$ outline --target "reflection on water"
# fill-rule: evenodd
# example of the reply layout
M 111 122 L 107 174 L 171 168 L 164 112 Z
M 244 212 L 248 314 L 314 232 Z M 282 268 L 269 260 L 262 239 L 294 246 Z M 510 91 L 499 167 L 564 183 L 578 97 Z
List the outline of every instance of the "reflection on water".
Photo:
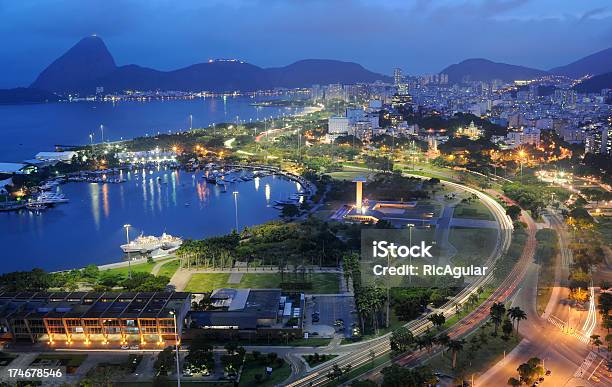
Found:
M 37 215 L 25 210 L 18 213 L 0 213 L 0 243 L 3 247 L 3 265 L 1 271 L 26 270 L 36 267 L 53 270 L 84 266 L 90 263 L 102 264 L 122 259 L 120 244 L 125 243 L 125 232 L 122 226 L 127 223 L 132 225 L 131 234 L 135 236 L 141 233 L 157 235 L 165 232 L 185 238 L 197 238 L 229 232 L 234 226 L 234 204 L 231 192 L 238 191 L 240 199 L 239 214 L 241 227 L 256 224 L 278 218 L 278 211 L 269 206 L 271 198 L 286 199 L 297 191 L 295 183 L 276 177 L 265 177 L 246 182 L 232 183 L 228 188 L 228 193 L 221 192 L 218 186 L 207 184 L 201 173 L 192 173 L 164 169 L 157 171 L 126 171 L 123 175 L 127 181 L 120 184 L 69 183 L 56 188 L 71 201 Z M 264 185 L 264 190 L 259 190 L 260 183 Z

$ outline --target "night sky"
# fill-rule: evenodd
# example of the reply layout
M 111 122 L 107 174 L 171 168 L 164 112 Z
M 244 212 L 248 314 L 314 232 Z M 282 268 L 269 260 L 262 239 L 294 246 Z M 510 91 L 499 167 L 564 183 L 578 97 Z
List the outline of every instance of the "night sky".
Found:
M 390 74 L 393 67 L 400 66 L 410 75 L 437 72 L 451 64 L 473 56 L 545 69 L 564 64 L 612 45 L 612 4 L 607 0 L 454 0 L 384 0 L 349 0 L 197 0 L 71 1 L 63 0 L 29 1 L 0 0 L 0 88 L 28 85 L 43 68 L 83 37 L 95 33 L 102 37 L 119 65 L 132 63 L 164 70 L 177 68 L 214 58 L 238 58 L 263 67 L 281 66 L 304 58 L 324 58 L 355 61 L 374 71 Z

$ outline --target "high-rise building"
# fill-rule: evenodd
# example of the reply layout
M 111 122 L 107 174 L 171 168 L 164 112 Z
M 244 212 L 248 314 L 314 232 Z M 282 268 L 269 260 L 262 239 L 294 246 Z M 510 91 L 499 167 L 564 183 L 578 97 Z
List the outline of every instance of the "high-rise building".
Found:
M 604 125 L 604 126 L 598 128 L 593 131 L 586 137 L 585 146 L 585 152 L 590 153 L 608 155 L 612 155 L 612 128 L 609 124 L 608 126 Z
M 401 68 L 395 68 L 394 71 L 394 84 L 395 86 L 399 86 L 402 82 L 403 78 L 402 76 L 402 72 Z

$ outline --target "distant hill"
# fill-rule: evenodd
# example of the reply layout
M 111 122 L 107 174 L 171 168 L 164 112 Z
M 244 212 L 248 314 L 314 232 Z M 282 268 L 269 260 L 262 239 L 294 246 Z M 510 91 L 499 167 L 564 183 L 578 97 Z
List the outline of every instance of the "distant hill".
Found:
M 551 73 L 558 75 L 564 75 L 573 78 L 579 78 L 587 74 L 596 75 L 612 72 L 612 47 L 611 47 L 587 56 L 564 66 L 557 67 L 550 70 Z
M 573 88 L 580 93 L 596 93 L 600 92 L 604 88 L 612 89 L 612 71 L 607 73 L 598 75 L 584 81 L 580 83 Z
M 0 89 L 0 104 L 21 104 L 34 103 L 53 102 L 57 102 L 60 98 L 53 93 L 42 90 L 31 88 L 22 88 L 4 89 Z
M 300 87 L 306 85 L 340 83 L 346 84 L 353 83 L 357 80 L 361 82 L 374 82 L 378 80 L 390 82 L 392 78 L 369 71 L 357 63 L 333 60 L 317 59 L 308 59 L 299 61 L 284 67 L 266 69 L 269 79 L 273 82 L 283 87 Z
M 40 74 L 30 87 L 45 90 L 57 92 L 67 92 L 79 89 L 82 84 L 94 79 L 107 75 L 116 69 L 116 65 L 114 60 L 103 41 L 103 40 L 96 36 L 91 36 L 82 39 L 80 41 L 52 63 L 44 70 Z
M 474 59 L 468 59 L 456 64 L 450 65 L 439 73 L 449 74 L 449 82 L 454 83 L 469 81 L 490 81 L 494 79 L 498 79 L 506 81 L 510 81 L 527 79 L 531 79 L 545 75 L 546 71 L 521 66 L 495 62 L 485 59 L 478 58 Z
M 119 91 L 128 89 L 151 90 L 211 91 L 215 92 L 230 91 L 250 91 L 280 87 L 307 87 L 313 84 L 346 83 L 382 81 L 390 81 L 390 77 L 372 72 L 355 63 L 330 60 L 303 60 L 284 67 L 266 69 L 250 64 L 238 61 L 214 61 L 196 64 L 172 71 L 161 71 L 136 65 L 129 65 L 117 67 L 113 58 L 101 38 L 93 36 L 81 40 L 42 72 L 31 86 L 37 88 L 61 93 L 76 92 L 92 94 L 97 86 L 103 86 L 106 92 Z

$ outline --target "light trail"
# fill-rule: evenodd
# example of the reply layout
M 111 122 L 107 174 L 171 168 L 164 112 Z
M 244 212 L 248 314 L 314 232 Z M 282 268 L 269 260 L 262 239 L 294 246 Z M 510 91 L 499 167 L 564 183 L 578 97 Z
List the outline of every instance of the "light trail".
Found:
M 498 258 L 504 254 L 510 245 L 513 227 L 511 219 L 506 215 L 505 210 L 495 199 L 484 193 L 475 189 L 445 180 L 440 180 L 444 184 L 476 195 L 493 214 L 500 226 L 498 234 L 498 242 L 495 249 L 488 258 L 486 263 L 489 267 L 493 267 Z M 363 364 L 363 359 L 369 359 L 368 350 L 341 355 L 334 359 L 322 364 L 320 368 L 315 368 L 314 372 L 287 385 L 287 387 L 316 386 L 329 382 L 328 373 L 336 365 L 343 367 L 349 364 L 353 366 L 357 364 Z M 455 304 L 459 303 L 464 304 L 475 291 L 479 288 L 486 285 L 493 280 L 494 271 L 492 270 L 487 276 L 481 277 L 472 283 L 440 308 L 447 319 L 456 313 Z M 474 311 L 455 324 L 462 331 L 457 335 L 462 335 L 468 330 L 473 328 L 474 321 L 479 322 L 488 316 L 489 301 L 500 291 L 500 287 L 493 295 Z M 355 346 L 357 351 L 361 348 L 371 350 L 375 349 L 378 356 L 390 352 L 389 339 L 391 332 L 366 342 L 343 346 L 344 347 Z M 404 325 L 416 336 L 424 333 L 434 325 L 423 316 Z M 522 259 L 516 264 L 512 273 L 521 271 L 521 276 L 512 282 L 512 288 L 500 294 L 505 298 L 509 297 L 522 278 L 528 266 Z M 527 262 L 532 258 L 535 246 L 530 247 Z M 533 221 L 529 221 L 530 229 L 534 227 Z M 403 174 L 407 176 L 423 177 L 417 175 Z M 512 277 L 511 275 L 502 283 L 504 284 Z M 531 238 L 534 244 L 536 238 Z M 487 305 L 485 310 L 482 305 Z

